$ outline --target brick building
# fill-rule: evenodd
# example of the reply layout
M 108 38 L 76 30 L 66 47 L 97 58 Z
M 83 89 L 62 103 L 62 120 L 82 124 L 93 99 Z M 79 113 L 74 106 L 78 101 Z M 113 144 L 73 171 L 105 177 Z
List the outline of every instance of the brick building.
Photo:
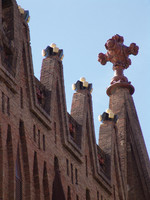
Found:
M 109 88 L 108 93 L 110 97 L 110 110 L 102 115 L 102 123 L 100 127 L 99 140 L 99 145 L 96 144 L 93 120 L 91 85 L 83 80 L 77 82 L 75 86 L 76 90 L 73 96 L 71 114 L 67 113 L 64 87 L 62 57 L 63 52 L 55 47 L 48 47 L 44 52 L 45 57 L 43 60 L 40 81 L 34 76 L 30 43 L 29 29 L 27 24 L 28 16 L 28 11 L 19 10 L 15 0 L 0 0 L 0 109 L 0 200 L 28 200 L 32 199 L 41 200 L 135 200 L 150 200 L 150 165 L 142 134 L 132 96 L 133 90 L 133 86 L 116 84 Z

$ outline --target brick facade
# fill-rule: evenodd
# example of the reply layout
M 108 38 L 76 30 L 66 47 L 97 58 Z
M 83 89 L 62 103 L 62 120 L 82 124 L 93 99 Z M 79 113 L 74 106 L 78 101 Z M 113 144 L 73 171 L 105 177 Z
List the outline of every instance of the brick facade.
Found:
M 117 123 L 105 120 L 100 126 L 99 141 L 99 145 L 96 144 L 93 119 L 92 98 L 90 91 L 86 89 L 80 90 L 73 95 L 71 114 L 66 111 L 66 105 L 63 75 L 63 67 L 61 59 L 57 55 L 49 56 L 44 59 L 42 64 L 40 81 L 34 76 L 30 43 L 29 29 L 27 24 L 19 10 L 15 0 L 0 0 L 0 108 L 0 200 L 28 200 L 32 199 L 41 200 L 144 200 L 150 200 L 150 164 L 132 97 L 126 88 L 116 88 L 114 92 L 110 97 L 110 108 L 118 117 Z

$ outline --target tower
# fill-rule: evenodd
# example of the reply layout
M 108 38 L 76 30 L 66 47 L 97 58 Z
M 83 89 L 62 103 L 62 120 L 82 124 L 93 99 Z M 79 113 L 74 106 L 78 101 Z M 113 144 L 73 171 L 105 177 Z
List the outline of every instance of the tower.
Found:
M 108 61 L 113 63 L 114 76 L 111 81 L 111 83 L 107 90 L 107 93 L 110 97 L 110 106 L 109 104 L 110 111 L 108 111 L 108 116 L 114 114 L 108 119 L 103 119 L 105 123 L 101 125 L 102 135 L 100 131 L 99 145 L 104 147 L 106 150 L 112 147 L 113 163 L 116 182 L 118 182 L 118 188 L 123 189 L 118 192 L 118 197 L 115 198 L 124 199 L 149 199 L 150 183 L 150 173 L 149 160 L 145 146 L 141 130 L 136 111 L 133 100 L 131 95 L 134 93 L 134 88 L 125 76 L 124 77 L 123 71 L 128 68 L 131 63 L 131 61 L 128 57 L 130 54 L 137 55 L 138 51 L 138 47 L 134 42 L 128 47 L 123 44 L 124 38 L 118 35 L 116 35 L 109 39 L 105 45 L 107 52 L 104 56 L 101 52 L 98 57 L 99 62 L 104 65 Z M 106 139 L 107 131 L 113 128 L 111 120 L 115 115 L 119 117 L 114 127 L 114 134 L 113 138 L 109 132 L 109 134 L 112 138 L 111 142 L 108 142 L 109 148 L 106 144 Z M 113 141 L 115 143 L 112 145 Z M 121 197 L 121 192 L 123 192 Z

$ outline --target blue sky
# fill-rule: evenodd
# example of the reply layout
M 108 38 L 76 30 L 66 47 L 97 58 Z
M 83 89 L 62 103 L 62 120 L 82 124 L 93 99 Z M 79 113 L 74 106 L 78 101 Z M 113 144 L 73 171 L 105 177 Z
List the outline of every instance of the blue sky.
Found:
M 72 83 L 74 83 L 82 77 L 86 77 L 87 81 L 93 84 L 93 91 L 92 95 L 93 101 L 94 118 L 96 139 L 98 139 L 100 122 L 98 120 L 98 115 L 104 112 L 108 107 L 109 103 L 109 99 L 106 93 L 106 89 L 109 85 L 111 78 L 113 77 L 112 64 L 108 63 L 104 66 L 100 65 L 97 60 L 97 56 L 99 52 L 107 53 L 104 45 L 106 41 L 116 34 L 118 34 L 124 37 L 124 44 L 128 46 L 130 43 L 134 42 L 140 47 L 138 56 L 130 56 L 132 64 L 124 73 L 135 88 L 135 92 L 133 96 L 144 137 L 148 152 L 150 156 L 150 129 L 149 125 L 150 121 L 150 91 L 149 87 L 150 75 L 150 2 L 149 0 L 123 0 L 125 1 L 116 0 L 46 0 L 41 1 L 35 0 L 17 0 L 18 4 L 26 10 L 29 10 L 31 18 L 29 23 L 30 31 L 33 62 L 35 76 L 39 78 L 40 74 L 42 60 L 41 51 L 52 43 L 56 43 L 58 47 L 64 49 L 64 60 L 63 60 L 67 109 L 70 113 L 73 92 L 71 88 Z

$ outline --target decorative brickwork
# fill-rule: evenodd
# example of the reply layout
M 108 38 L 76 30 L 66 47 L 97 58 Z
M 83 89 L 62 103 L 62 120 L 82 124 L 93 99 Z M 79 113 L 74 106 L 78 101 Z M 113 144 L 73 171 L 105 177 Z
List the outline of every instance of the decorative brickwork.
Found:
M 103 116 L 103 122 L 100 126 L 99 141 L 99 145 L 96 144 L 93 118 L 92 97 L 92 84 L 89 84 L 83 77 L 75 84 L 76 90 L 73 96 L 72 105 L 70 115 L 66 109 L 66 105 L 64 84 L 63 67 L 62 63 L 63 51 L 58 49 L 54 44 L 45 49 L 45 57 L 42 64 L 41 71 L 41 77 L 39 81 L 34 75 L 32 63 L 29 30 L 27 22 L 29 15 L 28 11 L 23 12 L 17 5 L 15 0 L 0 0 L 0 81 L 0 146 L 0 200 L 76 200 L 145 200 L 150 200 L 150 168 L 149 161 L 136 112 L 130 90 L 126 87 L 121 87 L 118 85 L 110 91 L 110 111 Z

